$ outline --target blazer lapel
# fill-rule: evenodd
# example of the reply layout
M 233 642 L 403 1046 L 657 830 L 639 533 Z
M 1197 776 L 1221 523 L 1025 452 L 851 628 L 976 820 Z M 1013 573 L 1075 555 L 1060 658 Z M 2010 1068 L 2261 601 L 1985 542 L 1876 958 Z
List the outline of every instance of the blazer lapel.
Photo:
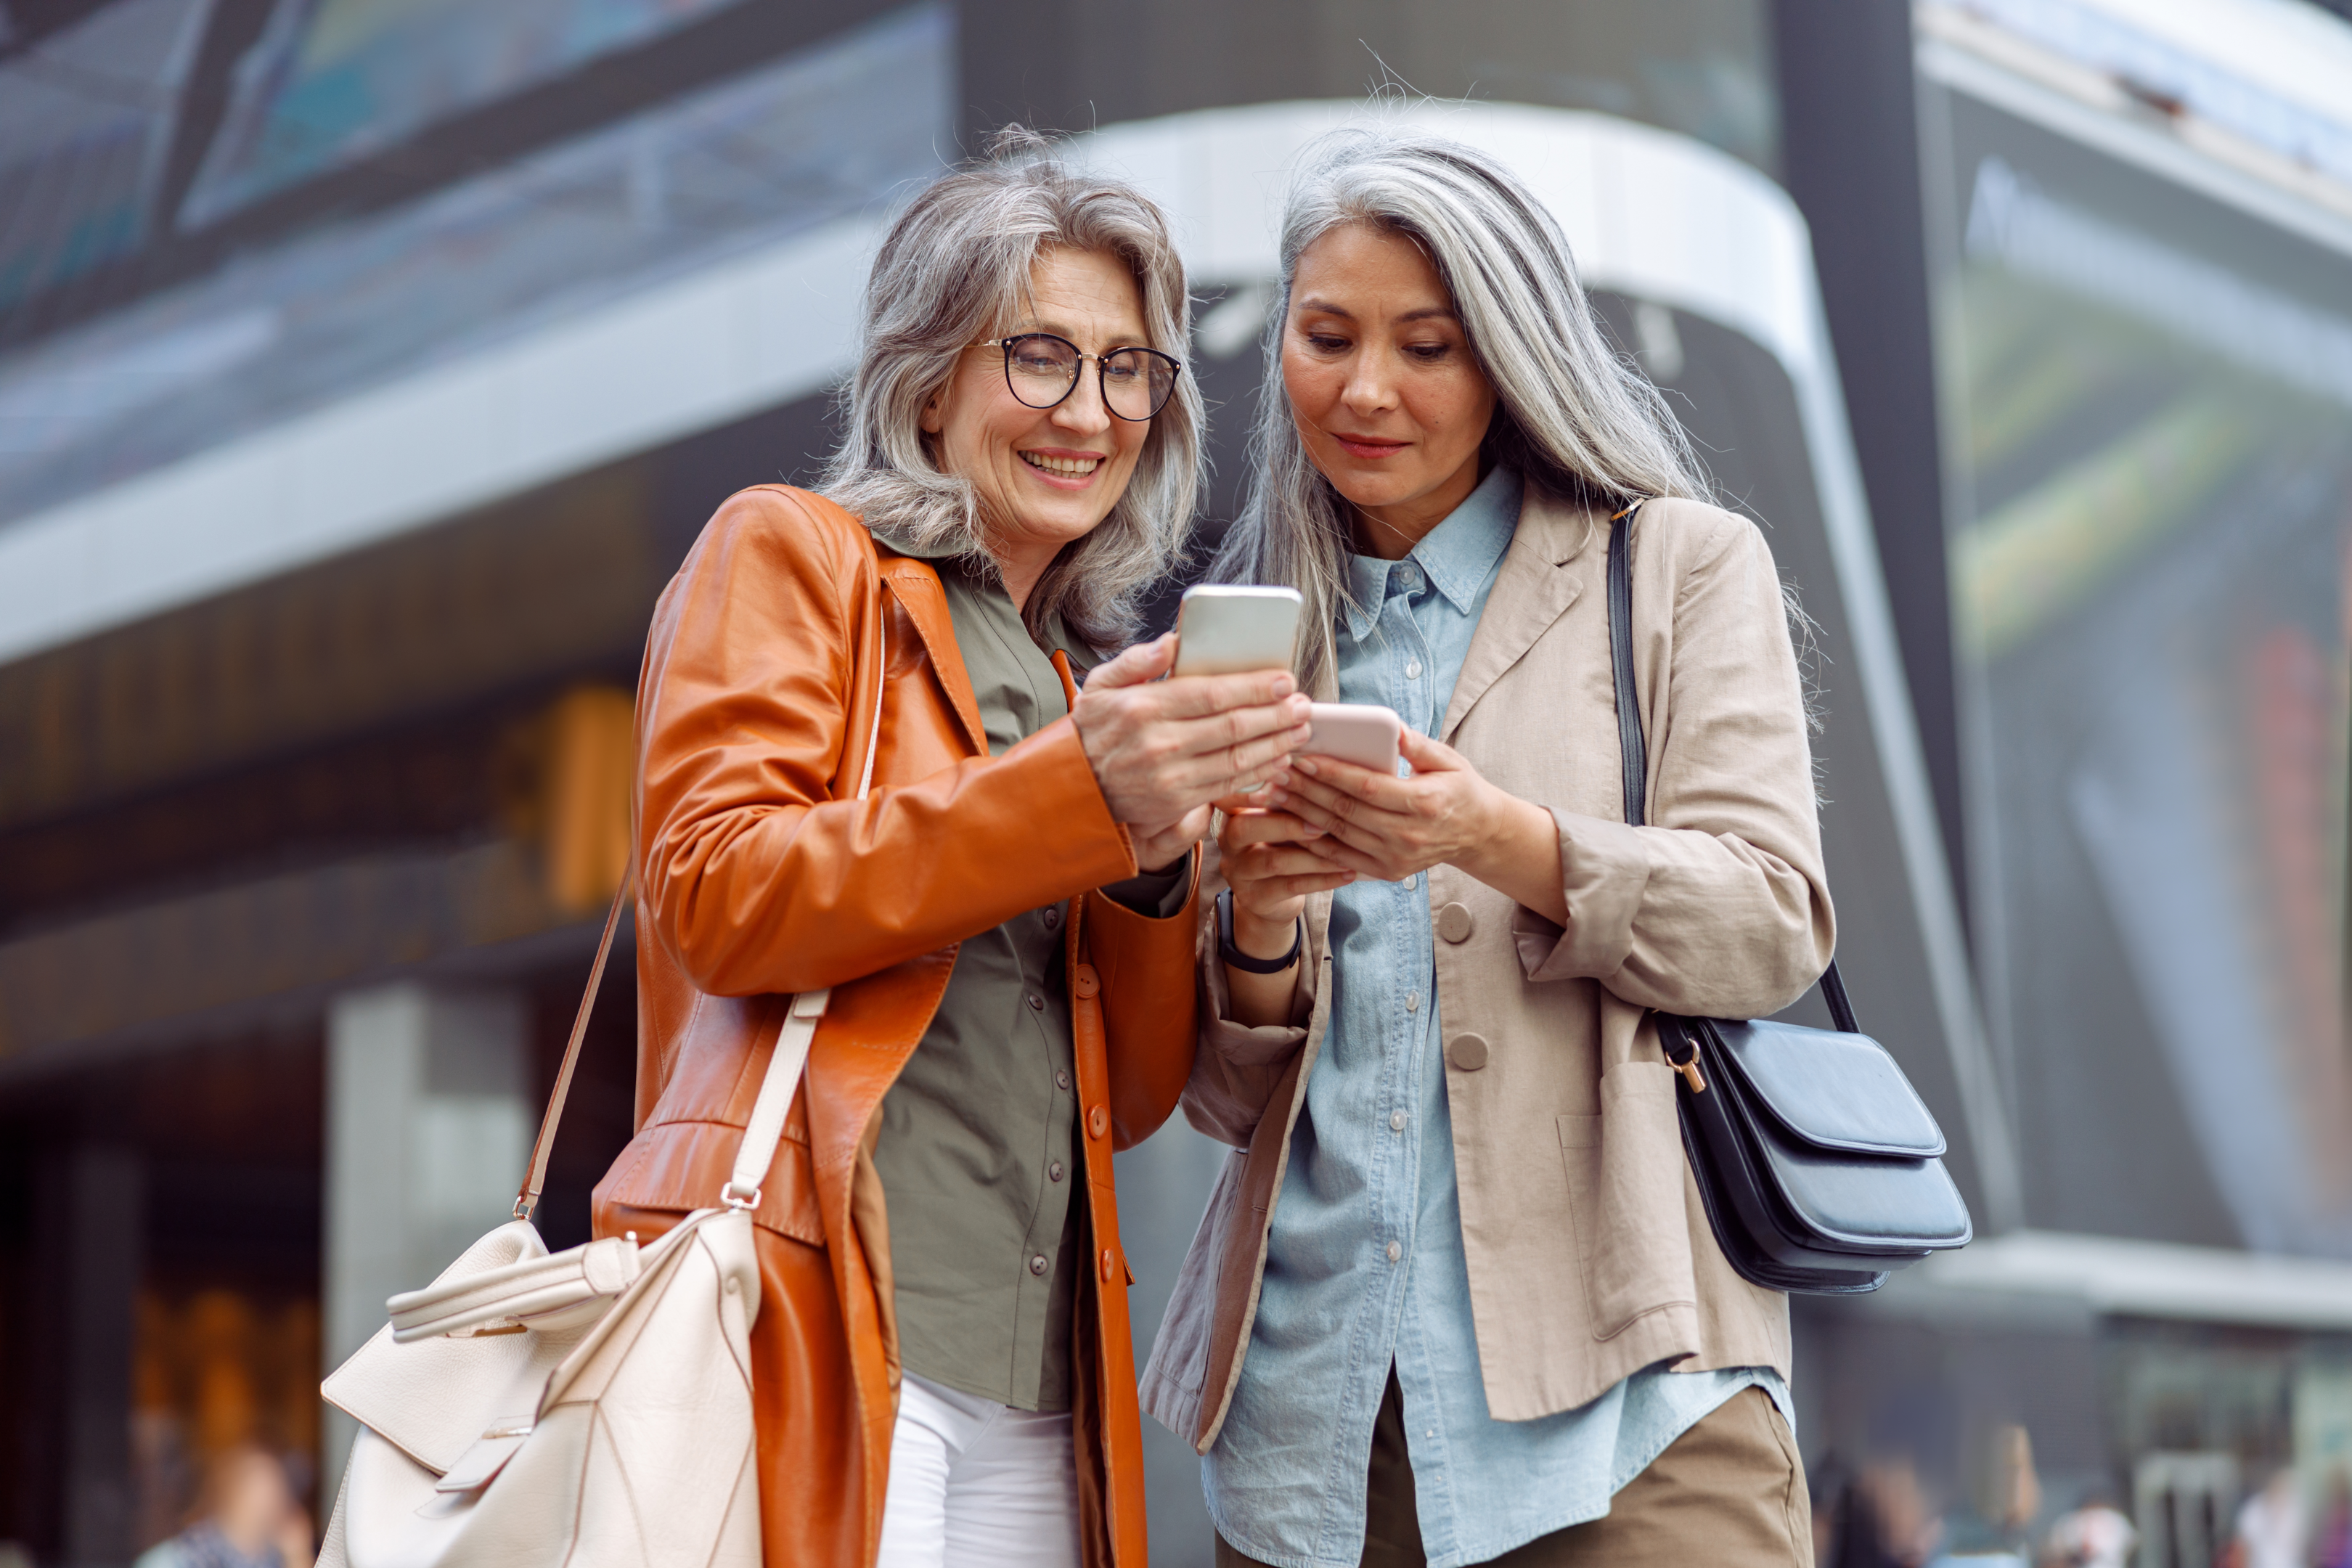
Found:
M 1570 567 L 1594 537 L 1590 517 L 1585 511 L 1528 484 L 1517 528 L 1475 632 L 1438 736 L 1449 744 L 1470 709 L 1504 673 L 1513 667 L 1582 593 L 1581 575 Z
M 976 754 L 986 757 L 989 749 L 969 673 L 961 658 L 943 591 L 934 568 L 924 560 L 884 553 L 877 562 L 880 577 L 913 622 L 934 670 Z

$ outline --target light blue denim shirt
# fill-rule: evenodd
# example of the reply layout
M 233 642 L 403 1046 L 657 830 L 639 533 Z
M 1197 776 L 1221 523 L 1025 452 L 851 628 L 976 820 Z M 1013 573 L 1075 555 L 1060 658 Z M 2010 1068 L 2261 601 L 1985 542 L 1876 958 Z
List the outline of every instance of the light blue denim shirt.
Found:
M 1432 1568 L 1482 1563 L 1540 1536 L 1606 1514 L 1612 1498 L 1681 1434 L 1742 1388 L 1760 1384 L 1788 1415 L 1787 1389 L 1769 1367 L 1673 1374 L 1660 1365 L 1634 1373 L 1582 1408 L 1522 1423 L 1492 1419 L 1483 1392 L 1462 1237 L 1451 1127 L 1440 1057 L 1432 920 L 1423 879 L 1357 883 L 1335 895 L 1329 930 L 1333 992 L 1328 1036 L 1311 1071 L 1271 1230 L 1260 1303 L 1231 1411 L 1202 1469 L 1213 1524 L 1239 1550 L 1279 1568 L 1355 1568 L 1362 1551 L 1370 1435 L 1392 1363 L 1401 1386 L 1423 1542 Z M 1339 700 L 1390 706 L 1424 735 L 1436 731 L 1517 526 L 1523 489 L 1518 475 L 1498 468 L 1402 562 L 1356 556 L 1337 637 Z

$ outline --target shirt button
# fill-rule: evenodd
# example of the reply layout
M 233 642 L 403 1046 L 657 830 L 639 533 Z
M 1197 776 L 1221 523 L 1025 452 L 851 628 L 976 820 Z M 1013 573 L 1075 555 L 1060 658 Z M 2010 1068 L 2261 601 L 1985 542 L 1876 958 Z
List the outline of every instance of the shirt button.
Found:
M 1406 1003 L 1406 1008 L 1409 1014 L 1418 1013 L 1419 997 L 1417 993 L 1409 994 Z
M 1421 664 L 1416 660 L 1409 660 L 1403 672 L 1408 679 L 1418 679 L 1422 672 Z
M 1049 907 L 1044 911 L 1043 921 L 1048 931 L 1055 929 L 1058 925 L 1060 918 L 1060 911 L 1058 908 Z
M 1026 998 L 1028 1005 L 1034 1010 L 1042 1011 L 1045 1006 L 1045 1002 L 1042 996 L 1034 993 L 1028 994 Z
M 1399 1110 L 1392 1113 L 1389 1120 L 1389 1126 L 1392 1131 L 1402 1131 L 1407 1124 L 1408 1119 L 1405 1112 Z
M 1064 1179 L 1066 1172 L 1063 1163 L 1057 1160 L 1050 1163 L 1048 1170 L 1049 1179 L 1054 1182 L 1058 1183 Z
M 1394 1263 L 1400 1261 L 1402 1250 L 1399 1243 L 1392 1240 L 1387 1245 L 1386 1255 L 1389 1261 Z M 1042 1258 L 1035 1261 L 1042 1263 Z
M 1071 1084 L 1070 1074 L 1066 1070 L 1057 1070 L 1055 1075 L 1055 1081 L 1057 1088 L 1064 1091 L 1069 1090 Z
M 1411 891 L 1415 889 L 1418 885 L 1418 873 L 1407 875 L 1402 881 L 1401 885 L 1404 890 Z
M 1043 1255 L 1034 1255 L 1029 1261 L 1029 1271 L 1034 1276 L 1041 1277 L 1045 1274 L 1049 1266 L 1047 1258 Z

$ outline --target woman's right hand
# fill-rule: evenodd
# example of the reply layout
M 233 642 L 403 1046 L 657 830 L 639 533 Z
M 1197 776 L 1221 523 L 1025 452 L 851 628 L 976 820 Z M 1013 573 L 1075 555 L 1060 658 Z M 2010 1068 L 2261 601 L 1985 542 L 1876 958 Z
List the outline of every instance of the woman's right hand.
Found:
M 1207 831 L 1210 802 L 1252 789 L 1277 775 L 1289 754 L 1308 737 L 1307 701 L 1286 669 L 1241 675 L 1158 679 L 1174 661 L 1173 634 L 1128 649 L 1091 672 L 1071 714 L 1111 815 L 1171 862 Z
M 1276 960 L 1292 949 L 1297 923 L 1309 894 L 1342 888 L 1358 879 L 1358 874 L 1332 863 L 1304 847 L 1325 834 L 1294 815 L 1251 805 L 1244 797 L 1219 802 L 1226 816 L 1218 835 L 1221 868 L 1232 889 L 1234 945 L 1245 955 Z

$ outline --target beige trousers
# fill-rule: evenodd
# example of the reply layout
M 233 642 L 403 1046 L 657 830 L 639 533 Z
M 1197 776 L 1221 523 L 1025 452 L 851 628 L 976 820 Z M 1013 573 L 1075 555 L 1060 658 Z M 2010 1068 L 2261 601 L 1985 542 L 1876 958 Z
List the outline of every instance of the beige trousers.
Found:
M 1811 1568 L 1813 1558 L 1810 1503 L 1801 1461 L 1787 1425 L 1761 1388 L 1746 1388 L 1684 1434 L 1612 1499 L 1609 1514 L 1538 1538 L 1490 1561 L 1494 1568 L 1677 1568 L 1704 1563 L 1713 1568 Z M 1360 1568 L 1421 1568 L 1424 1563 L 1403 1426 L 1401 1391 L 1392 1373 L 1375 1426 L 1367 1489 L 1367 1531 Z M 1217 1568 L 1265 1568 L 1219 1538 Z

